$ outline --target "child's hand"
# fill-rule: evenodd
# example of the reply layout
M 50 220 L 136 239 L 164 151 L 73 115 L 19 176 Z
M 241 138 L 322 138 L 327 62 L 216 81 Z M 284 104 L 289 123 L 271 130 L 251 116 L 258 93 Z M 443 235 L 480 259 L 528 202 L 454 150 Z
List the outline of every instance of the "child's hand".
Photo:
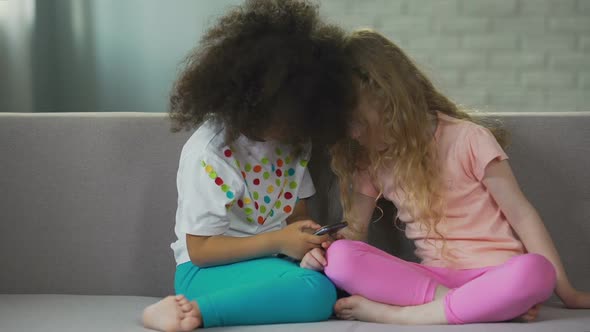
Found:
M 566 307 L 572 309 L 590 309 L 590 292 L 585 292 L 579 291 L 574 289 L 573 291 L 569 293 L 565 296 L 561 297 Z
M 278 239 L 279 249 L 280 253 L 284 254 L 290 257 L 300 260 L 306 253 L 315 248 L 320 248 L 323 243 L 329 242 L 329 235 L 318 236 L 316 235 L 310 234 L 309 230 L 316 230 L 322 227 L 320 225 L 311 220 L 303 220 L 292 223 L 277 233 L 279 237 Z M 329 245 L 330 244 L 324 244 L 324 246 Z
M 300 267 L 312 270 L 319 271 L 323 271 L 324 267 L 327 265 L 327 261 L 325 257 L 325 251 L 320 248 L 315 248 L 306 253 L 300 264 Z

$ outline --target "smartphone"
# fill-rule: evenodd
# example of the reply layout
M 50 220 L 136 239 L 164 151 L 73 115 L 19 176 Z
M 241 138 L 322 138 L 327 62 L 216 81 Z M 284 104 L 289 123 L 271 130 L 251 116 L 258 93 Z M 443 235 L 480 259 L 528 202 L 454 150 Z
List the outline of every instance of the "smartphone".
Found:
M 349 224 L 345 221 L 341 222 L 325 226 L 324 226 L 313 233 L 313 235 L 317 235 L 319 236 L 327 234 L 331 235 L 336 233 L 337 232 L 341 229 L 347 226 Z

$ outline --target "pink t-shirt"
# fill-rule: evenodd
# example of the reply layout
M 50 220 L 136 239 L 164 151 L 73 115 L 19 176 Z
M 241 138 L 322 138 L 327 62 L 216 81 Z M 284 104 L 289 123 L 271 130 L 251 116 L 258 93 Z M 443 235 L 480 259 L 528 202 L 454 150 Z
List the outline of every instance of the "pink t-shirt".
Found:
M 415 241 L 417 255 L 424 265 L 460 269 L 468 269 L 499 265 L 507 261 L 510 257 L 524 253 L 524 247 L 513 232 L 506 218 L 482 182 L 486 167 L 492 160 L 503 160 L 508 158 L 489 130 L 472 122 L 458 119 L 439 113 L 437 129 L 434 136 L 438 157 L 442 166 L 443 192 L 446 206 L 443 215 L 443 219 L 436 227 L 446 240 L 445 255 L 441 255 L 442 239 L 433 232 L 427 236 L 427 229 L 418 222 L 414 222 L 407 209 L 403 207 L 404 192 L 392 182 L 391 170 L 384 169 L 377 174 L 377 183 L 373 183 L 367 172 L 358 172 L 355 177 L 355 185 L 356 191 L 376 198 L 380 192 L 376 188 L 383 188 L 383 197 L 393 202 L 398 209 L 398 217 L 406 225 L 405 236 Z

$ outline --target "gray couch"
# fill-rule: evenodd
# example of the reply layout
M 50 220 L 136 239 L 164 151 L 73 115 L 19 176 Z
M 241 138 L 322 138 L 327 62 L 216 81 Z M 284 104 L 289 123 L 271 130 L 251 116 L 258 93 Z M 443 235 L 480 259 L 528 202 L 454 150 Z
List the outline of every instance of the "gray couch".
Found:
M 144 331 L 139 322 L 141 309 L 173 291 L 174 260 L 169 245 L 174 240 L 173 229 L 176 199 L 175 178 L 180 149 L 190 133 L 171 134 L 165 114 L 122 113 L 18 114 L 0 114 L 0 331 L 18 332 L 89 331 Z M 577 287 L 590 291 L 590 113 L 561 114 L 501 114 L 512 133 L 511 162 L 523 189 L 543 217 L 557 245 L 572 280 Z M 508 323 L 461 326 L 429 326 L 409 327 L 338 321 L 304 324 L 219 328 L 211 330 L 236 331 L 495 331 L 590 331 L 590 310 L 564 310 L 554 298 L 541 312 L 539 321 L 531 324 Z M 319 193 L 312 203 L 316 217 L 324 223 L 336 220 L 339 213 L 331 175 L 325 166 L 325 156 L 317 149 L 311 167 Z M 407 259 L 413 259 L 411 246 L 405 243 L 390 222 L 384 221 L 372 226 L 370 240 L 376 245 Z

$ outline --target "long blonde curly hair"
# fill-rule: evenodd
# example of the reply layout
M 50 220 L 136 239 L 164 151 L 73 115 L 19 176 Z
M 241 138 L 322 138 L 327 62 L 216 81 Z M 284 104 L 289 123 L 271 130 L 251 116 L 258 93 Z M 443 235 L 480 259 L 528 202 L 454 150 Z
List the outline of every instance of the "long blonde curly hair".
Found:
M 428 229 L 428 235 L 432 232 L 445 239 L 436 227 L 442 221 L 445 203 L 441 191 L 440 169 L 434 144 L 432 128 L 432 120 L 437 111 L 452 117 L 480 123 L 491 131 L 502 146 L 506 144 L 507 134 L 496 121 L 479 117 L 476 122 L 467 112 L 441 93 L 404 52 L 390 40 L 373 30 L 364 29 L 355 31 L 348 37 L 347 48 L 357 68 L 358 80 L 357 84 L 362 96 L 377 102 L 380 106 L 377 110 L 383 135 L 382 139 L 386 146 L 385 150 L 379 151 L 361 146 L 351 138 L 342 140 L 330 148 L 332 158 L 331 167 L 338 177 L 345 219 L 355 219 L 351 214 L 352 175 L 361 168 L 367 170 L 372 177 L 385 166 L 391 166 L 393 180 L 405 193 L 404 207 L 409 211 L 413 219 Z M 364 121 L 355 117 L 354 121 Z

